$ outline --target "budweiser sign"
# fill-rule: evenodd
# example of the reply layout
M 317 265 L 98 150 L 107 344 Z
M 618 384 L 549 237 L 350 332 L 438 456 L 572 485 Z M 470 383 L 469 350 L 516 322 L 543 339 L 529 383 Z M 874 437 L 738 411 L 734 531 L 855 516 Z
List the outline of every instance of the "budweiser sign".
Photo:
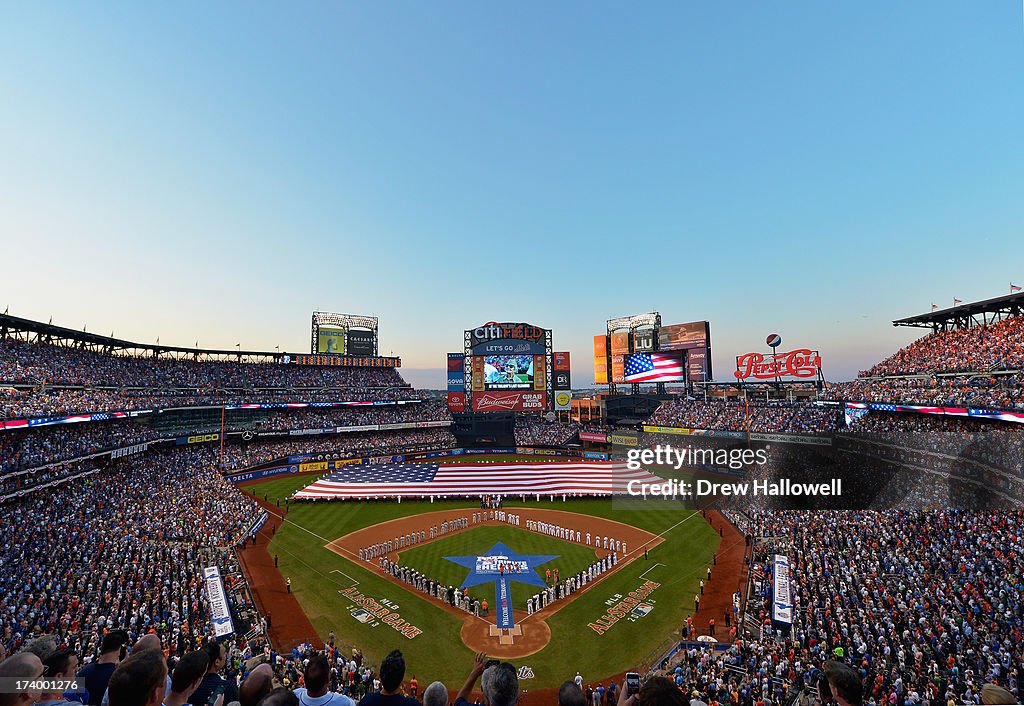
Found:
M 804 378 L 814 377 L 820 373 L 821 367 L 821 358 L 817 351 L 812 351 L 808 349 L 796 349 L 788 352 L 770 355 L 754 352 L 748 353 L 737 357 L 737 370 L 733 373 L 737 379 L 744 380 L 749 378 L 760 379 L 772 379 L 784 376 Z
M 546 393 L 542 392 L 487 392 L 473 396 L 473 410 L 478 411 L 529 411 L 546 409 Z

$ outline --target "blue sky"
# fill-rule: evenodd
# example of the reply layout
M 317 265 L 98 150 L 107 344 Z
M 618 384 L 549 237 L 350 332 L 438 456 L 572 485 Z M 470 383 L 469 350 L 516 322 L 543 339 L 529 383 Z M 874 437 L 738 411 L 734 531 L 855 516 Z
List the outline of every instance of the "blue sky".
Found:
M 932 2 L 902 3 L 472 3 L 7 3 L 0 15 L 0 304 L 19 315 L 144 341 L 304 350 L 312 309 L 379 315 L 383 352 L 401 353 L 411 380 L 441 386 L 444 352 L 459 349 L 462 329 L 490 320 L 526 321 L 554 329 L 556 347 L 573 352 L 575 384 L 591 383 L 591 339 L 609 317 L 658 309 L 666 323 L 710 319 L 718 379 L 728 377 L 734 355 L 760 348 L 767 332 L 780 331 L 786 345 L 820 348 L 828 377 L 848 378 L 916 335 L 888 322 L 942 304 L 1004 294 L 1011 280 L 1024 285 L 1024 23 L 1020 1 Z

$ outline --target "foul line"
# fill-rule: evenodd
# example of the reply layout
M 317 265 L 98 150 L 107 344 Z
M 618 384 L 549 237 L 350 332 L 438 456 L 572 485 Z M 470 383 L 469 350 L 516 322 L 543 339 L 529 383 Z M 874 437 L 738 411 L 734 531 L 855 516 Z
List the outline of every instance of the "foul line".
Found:
M 343 575 L 350 579 L 353 583 L 353 585 L 359 585 L 360 582 L 352 577 L 346 573 L 340 570 L 335 569 L 329 573 L 338 573 Z
M 666 566 L 665 564 L 657 563 L 653 565 L 648 569 L 644 572 L 639 575 L 639 578 L 643 579 L 647 573 L 648 573 L 655 568 L 659 566 Z

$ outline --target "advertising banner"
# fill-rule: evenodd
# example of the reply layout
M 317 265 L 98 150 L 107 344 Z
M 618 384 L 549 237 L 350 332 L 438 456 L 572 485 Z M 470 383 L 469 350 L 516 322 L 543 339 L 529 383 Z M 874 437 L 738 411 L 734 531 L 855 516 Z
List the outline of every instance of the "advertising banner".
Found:
M 374 355 L 374 335 L 372 331 L 358 330 L 350 329 L 346 337 L 347 354 L 361 356 Z
M 753 432 L 749 434 L 749 438 L 754 441 L 785 443 L 794 443 L 819 446 L 828 446 L 832 445 L 832 436 L 817 436 L 794 434 L 768 433 L 761 433 Z
M 203 569 L 203 577 L 209 603 L 211 619 L 214 635 L 218 639 L 225 637 L 234 633 L 234 629 L 223 585 L 218 567 L 211 566 Z
M 553 371 L 571 371 L 570 360 L 570 352 L 553 352 Z
M 697 348 L 707 348 L 709 344 L 709 323 L 705 321 L 665 326 L 659 330 L 659 350 L 671 350 Z
M 220 440 L 220 433 L 210 433 L 208 434 L 199 434 L 181 437 L 177 437 L 175 440 L 176 445 L 186 445 L 215 442 Z
M 448 392 L 447 397 L 448 407 L 451 412 L 461 413 L 465 411 L 465 392 Z
M 624 355 L 612 355 L 612 370 L 611 381 L 614 383 L 621 383 L 625 382 L 625 372 Z
M 473 410 L 481 412 L 490 411 L 535 411 L 547 409 L 546 392 L 500 391 L 489 391 L 484 393 L 474 395 L 472 402 Z
M 464 369 L 464 353 L 447 353 L 447 369 L 449 373 L 463 373 Z
M 712 430 L 643 425 L 643 431 L 649 433 L 703 436 L 708 437 L 738 439 L 743 439 L 747 436 L 746 432 L 725 430 Z
M 567 390 L 557 390 L 553 393 L 555 402 L 554 408 L 558 411 L 566 411 L 571 409 L 571 401 L 572 397 L 570 392 Z
M 634 352 L 649 352 L 654 350 L 654 333 L 653 329 L 647 329 L 643 330 L 638 330 L 634 332 Z
M 527 323 L 503 323 L 490 322 L 466 331 L 473 356 L 485 355 L 546 354 L 546 342 L 547 330 Z
M 608 439 L 610 443 L 616 445 L 635 446 L 638 444 L 639 440 L 637 436 L 632 434 L 609 434 Z
M 335 355 L 342 355 L 346 354 L 346 348 L 345 343 L 346 337 L 346 333 L 345 329 L 339 329 L 319 328 L 317 332 L 317 353 Z
M 649 433 L 654 433 L 680 435 L 688 435 L 692 434 L 694 430 L 691 428 L 685 428 L 669 427 L 649 425 L 642 425 L 642 431 Z
M 313 436 L 318 435 L 333 434 L 337 432 L 339 428 L 333 427 L 328 428 L 300 429 L 288 430 L 287 434 L 290 436 Z M 372 425 L 375 427 L 378 425 Z
M 687 379 L 692 382 L 703 382 L 712 378 L 710 365 L 711 361 L 706 349 L 695 349 L 685 350 L 686 357 Z
M 595 384 L 608 384 L 608 367 L 606 359 L 602 358 L 595 358 L 594 363 L 594 372 Z
M 227 476 L 225 479 L 232 483 L 237 483 L 291 473 L 298 473 L 298 466 L 294 465 L 289 466 L 281 466 L 270 468 L 266 468 L 253 471 L 249 471 Z
M 593 337 L 594 347 L 594 357 L 596 358 L 603 359 L 607 357 L 608 352 L 607 339 L 607 335 L 601 334 L 603 335 L 597 335 Z
M 457 372 L 449 372 L 447 378 L 447 391 L 449 392 L 464 391 L 465 387 L 465 382 L 463 373 L 461 370 Z
M 629 353 L 629 332 L 617 332 L 610 335 L 611 343 L 611 351 L 612 355 L 619 354 Z
M 571 390 L 571 375 L 569 371 L 559 371 L 554 374 L 553 383 L 554 390 Z
M 821 358 L 817 351 L 813 351 L 809 349 L 795 349 L 787 352 L 772 354 L 764 354 L 756 352 L 747 353 L 736 358 L 737 369 L 734 373 L 735 377 L 740 380 L 751 378 L 764 380 L 779 377 L 787 377 L 810 378 L 821 374 Z
M 484 389 L 486 376 L 485 373 L 485 358 L 482 356 L 474 356 L 472 359 L 472 388 L 473 392 L 482 392 Z
M 541 391 L 546 390 L 546 356 L 542 355 L 534 355 L 534 390 Z
M 579 435 L 581 441 L 593 442 L 594 443 L 607 443 L 608 439 L 607 434 L 599 432 L 592 432 L 582 431 Z
M 434 420 L 432 421 L 398 422 L 377 425 L 379 430 L 384 431 L 391 430 L 422 428 L 432 428 L 446 426 L 450 426 L 451 420 Z
M 773 622 L 782 626 L 792 626 L 792 603 L 788 556 L 775 554 L 774 559 L 773 605 L 772 616 Z

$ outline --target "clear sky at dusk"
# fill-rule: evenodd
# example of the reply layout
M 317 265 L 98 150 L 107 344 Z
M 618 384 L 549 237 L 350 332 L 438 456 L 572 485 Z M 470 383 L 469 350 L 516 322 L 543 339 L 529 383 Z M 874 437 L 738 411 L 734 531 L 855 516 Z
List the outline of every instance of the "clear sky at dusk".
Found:
M 313 309 L 379 315 L 382 351 L 401 354 L 411 381 L 440 388 L 442 363 L 446 350 L 460 350 L 462 329 L 487 321 L 525 321 L 554 329 L 556 348 L 572 351 L 576 385 L 591 384 L 591 339 L 609 317 L 658 309 L 666 323 L 710 319 L 717 378 L 728 378 L 734 355 L 761 348 L 767 332 L 781 332 L 785 345 L 820 348 L 827 377 L 848 378 L 916 336 L 889 321 L 940 306 L 1008 293 L 1009 281 L 1024 285 L 1024 24 L 1021 1 L 929 2 L 646 3 L 6 3 L 0 10 L 0 302 L 13 314 L 143 341 L 305 351 Z

